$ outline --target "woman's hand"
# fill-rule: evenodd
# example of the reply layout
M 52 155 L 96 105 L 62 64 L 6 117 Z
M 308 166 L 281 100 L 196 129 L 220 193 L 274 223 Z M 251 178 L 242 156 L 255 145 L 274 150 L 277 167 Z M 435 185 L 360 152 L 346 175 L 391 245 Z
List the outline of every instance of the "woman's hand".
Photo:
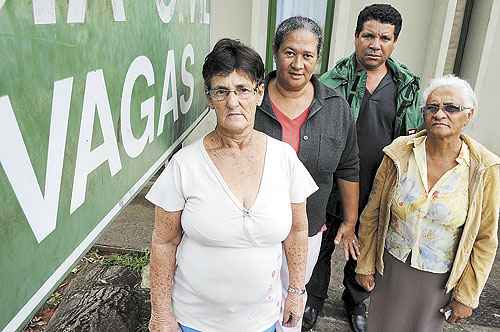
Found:
M 355 234 L 355 224 L 347 224 L 344 222 L 342 222 L 338 230 L 334 241 L 336 245 L 342 243 L 342 245 L 344 252 L 345 259 L 348 260 L 350 254 L 355 261 L 357 258 L 360 254 L 359 245 L 358 240 Z
M 360 286 L 362 286 L 365 290 L 369 292 L 373 290 L 375 286 L 375 284 L 374 275 L 372 274 L 368 275 L 356 274 L 355 279 Z
M 164 317 L 160 318 L 152 313 L 151 316 L 149 323 L 149 331 L 154 332 L 181 332 L 181 330 L 174 316 L 170 313 Z
M 303 299 L 303 295 L 292 293 L 288 293 L 284 304 L 283 315 L 283 321 L 282 325 L 285 327 L 293 327 L 297 326 L 298 322 L 302 320 L 302 316 L 304 309 Z
M 461 303 L 454 299 L 452 299 L 450 303 L 444 309 L 443 307 L 443 312 L 445 312 L 449 310 L 451 310 L 451 314 L 447 320 L 448 323 L 460 323 L 460 321 L 469 317 L 472 315 L 472 308 Z

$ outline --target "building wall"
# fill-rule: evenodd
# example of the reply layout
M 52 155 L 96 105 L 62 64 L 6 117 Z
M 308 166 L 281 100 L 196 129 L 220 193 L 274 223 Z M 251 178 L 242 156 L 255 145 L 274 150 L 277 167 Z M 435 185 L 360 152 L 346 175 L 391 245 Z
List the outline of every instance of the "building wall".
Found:
M 466 4 L 467 0 L 457 0 L 457 4 L 453 21 L 452 31 L 449 42 L 447 55 L 445 63 L 444 73 L 449 74 L 453 73 L 454 66 L 457 54 L 461 33 L 462 26 L 464 18 Z
M 251 42 L 252 12 L 252 1 L 244 0 L 211 0 L 211 43 L 212 47 L 219 39 L 226 37 L 238 39 L 245 44 L 250 44 Z
M 478 97 L 479 107 L 471 126 L 467 130 L 468 133 L 494 152 L 500 155 L 500 131 L 499 129 L 500 117 L 498 97 L 498 85 L 500 73 L 500 30 L 500 2 L 496 0 L 482 0 L 480 1 L 475 1 L 471 19 L 469 36 L 467 40 L 464 57 L 464 62 L 462 68 L 462 76 L 472 83 L 474 89 Z

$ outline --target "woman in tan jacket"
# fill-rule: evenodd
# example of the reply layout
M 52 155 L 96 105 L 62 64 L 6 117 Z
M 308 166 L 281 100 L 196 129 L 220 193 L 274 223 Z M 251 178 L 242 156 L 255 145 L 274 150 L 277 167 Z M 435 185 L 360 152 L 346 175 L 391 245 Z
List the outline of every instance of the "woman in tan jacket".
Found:
M 378 170 L 368 204 L 360 218 L 360 235 L 361 252 L 356 269 L 358 282 L 369 291 L 373 290 L 369 309 L 368 332 L 427 331 L 442 331 L 444 319 L 452 324 L 470 316 L 473 308 L 478 306 L 479 297 L 492 267 L 498 243 L 497 235 L 500 201 L 500 179 L 499 172 L 500 158 L 462 132 L 477 110 L 477 102 L 473 91 L 467 81 L 451 76 L 446 76 L 432 81 L 423 94 L 426 103 L 422 109 L 426 129 L 415 135 L 399 138 L 384 149 L 385 156 Z

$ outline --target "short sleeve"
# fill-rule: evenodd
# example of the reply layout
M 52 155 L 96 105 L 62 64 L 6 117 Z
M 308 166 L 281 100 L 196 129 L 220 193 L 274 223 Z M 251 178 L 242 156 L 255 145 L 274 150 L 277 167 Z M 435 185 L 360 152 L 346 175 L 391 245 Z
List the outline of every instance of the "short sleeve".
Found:
M 166 211 L 174 212 L 175 211 L 179 211 L 183 209 L 185 204 L 185 199 L 183 194 L 180 169 L 177 161 L 174 156 L 167 165 L 150 190 L 146 195 L 145 198 L 156 206 L 160 207 Z
M 313 193 L 319 189 L 312 177 L 301 161 L 300 161 L 295 152 L 292 148 L 287 145 L 289 151 L 287 151 L 289 156 L 290 173 L 290 199 L 291 203 L 301 203 L 305 202 L 308 197 Z

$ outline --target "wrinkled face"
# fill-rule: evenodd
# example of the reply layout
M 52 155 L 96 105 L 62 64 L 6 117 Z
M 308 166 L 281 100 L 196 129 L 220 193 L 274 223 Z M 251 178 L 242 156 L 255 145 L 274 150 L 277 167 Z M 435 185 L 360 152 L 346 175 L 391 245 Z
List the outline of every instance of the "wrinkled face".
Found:
M 256 108 L 258 104 L 262 101 L 263 93 L 263 84 L 256 88 L 256 82 L 252 81 L 246 74 L 238 71 L 234 71 L 227 76 L 217 75 L 210 80 L 210 87 L 213 92 L 218 92 L 219 95 L 226 91 L 226 95 L 223 100 L 217 100 L 209 95 L 208 98 L 208 103 L 210 107 L 215 108 L 217 120 L 217 126 L 228 133 L 237 134 L 241 134 L 245 129 L 253 128 Z M 228 90 L 236 90 L 236 92 L 228 92 Z
M 297 30 L 287 34 L 280 46 L 279 50 L 275 50 L 275 58 L 277 69 L 277 79 L 279 84 L 284 88 L 291 91 L 301 90 L 306 86 L 315 70 L 318 59 L 317 49 L 318 41 L 317 37 L 311 32 L 306 30 Z
M 449 87 L 441 87 L 432 92 L 427 99 L 426 106 L 431 105 L 441 107 L 436 112 L 424 111 L 424 120 L 428 135 L 440 138 L 453 137 L 459 137 L 465 127 L 471 120 L 474 110 L 472 109 L 463 109 L 459 111 L 460 106 L 469 107 L 472 105 L 466 105 L 463 97 L 457 89 Z M 443 105 L 453 105 L 459 107 L 452 107 L 456 112 L 448 112 L 443 109 Z
M 373 20 L 364 22 L 362 31 L 360 31 L 358 35 L 355 35 L 355 51 L 358 62 L 367 70 L 372 70 L 384 65 L 387 60 L 391 55 L 396 45 L 396 41 L 394 33 L 395 29 L 394 25 Z

